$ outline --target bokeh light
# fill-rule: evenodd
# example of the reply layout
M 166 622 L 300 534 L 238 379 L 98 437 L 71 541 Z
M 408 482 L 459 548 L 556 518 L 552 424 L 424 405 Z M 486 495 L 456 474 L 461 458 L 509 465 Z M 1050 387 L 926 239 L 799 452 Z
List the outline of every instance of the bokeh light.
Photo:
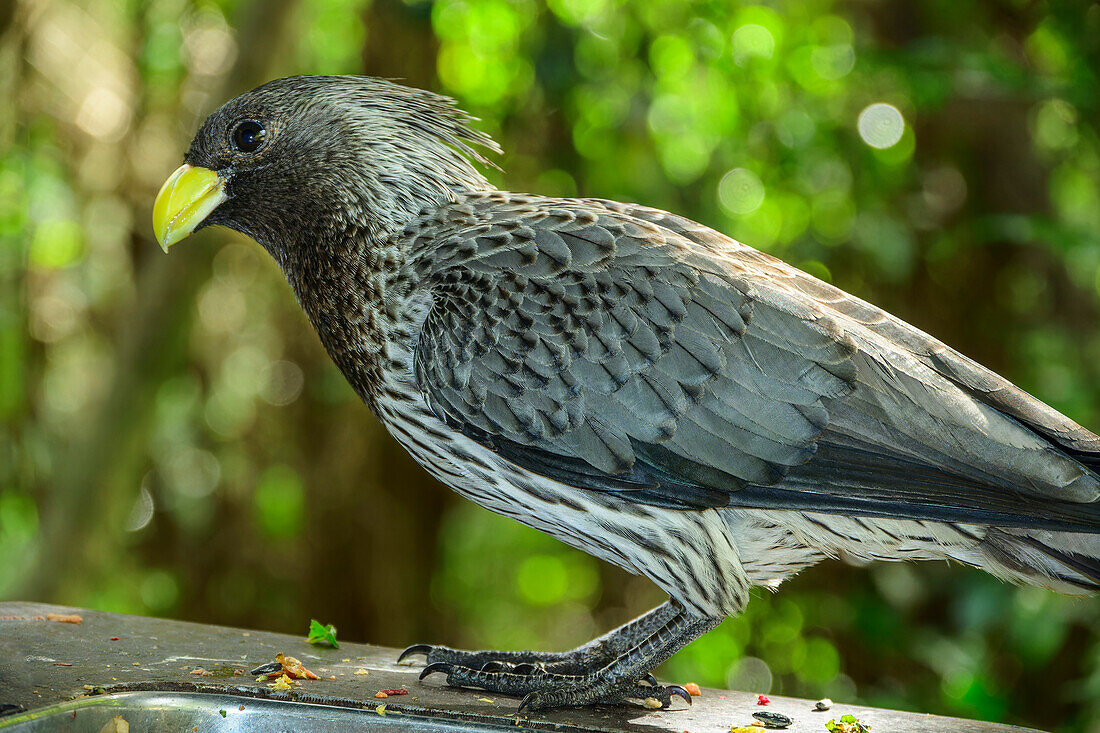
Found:
M 904 119 L 900 111 L 895 107 L 886 103 L 875 103 L 866 107 L 860 112 L 857 123 L 860 136 L 866 143 L 872 147 L 880 149 L 890 148 L 900 141 L 905 129 Z

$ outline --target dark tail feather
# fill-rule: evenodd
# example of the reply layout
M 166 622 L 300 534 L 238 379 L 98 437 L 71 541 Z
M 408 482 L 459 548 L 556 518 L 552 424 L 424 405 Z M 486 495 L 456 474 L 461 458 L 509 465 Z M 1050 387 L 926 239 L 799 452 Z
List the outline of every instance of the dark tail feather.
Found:
M 1091 593 L 1100 590 L 1100 533 L 1090 534 L 1043 531 L 1023 531 L 1011 529 L 991 529 L 982 543 L 982 548 L 993 566 L 986 569 L 1008 579 L 1032 584 L 1071 594 Z
M 1063 551 L 1047 545 L 1031 537 L 1022 537 L 1028 544 L 1075 572 L 1087 581 L 1082 587 L 1093 589 L 1100 588 L 1100 558 Z

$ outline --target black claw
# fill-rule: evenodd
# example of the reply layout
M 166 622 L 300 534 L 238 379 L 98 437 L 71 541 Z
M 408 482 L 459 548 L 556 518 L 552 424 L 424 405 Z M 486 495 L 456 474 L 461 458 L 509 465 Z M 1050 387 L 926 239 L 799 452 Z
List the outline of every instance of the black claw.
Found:
M 445 662 L 435 662 L 424 667 L 419 676 L 419 680 L 424 680 L 429 675 L 435 672 L 443 672 L 449 675 L 455 666 Z
M 399 663 L 409 656 L 415 654 L 422 654 L 427 655 L 433 648 L 433 646 L 428 644 L 415 644 L 408 647 L 403 651 L 401 653 L 397 659 L 397 663 Z
M 517 709 L 517 714 L 521 713 L 523 710 L 533 703 L 535 697 L 535 693 L 531 692 L 533 693 L 529 693 L 523 697 Z
M 690 693 L 683 687 L 677 685 L 673 685 L 666 688 L 671 700 L 671 695 L 677 695 L 683 698 L 689 706 L 693 704 Z
M 502 670 L 504 665 L 498 661 L 489 661 L 481 666 L 481 671 L 486 672 L 498 672 Z
M 647 675 L 641 679 L 654 687 L 658 687 L 658 683 L 655 677 L 651 674 L 647 674 Z

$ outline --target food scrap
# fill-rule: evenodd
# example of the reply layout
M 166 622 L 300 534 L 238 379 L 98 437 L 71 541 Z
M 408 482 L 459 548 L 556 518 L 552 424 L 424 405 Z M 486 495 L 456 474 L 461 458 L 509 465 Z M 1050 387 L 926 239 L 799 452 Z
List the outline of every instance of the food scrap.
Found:
M 297 658 L 284 656 L 281 652 L 276 655 L 276 661 L 262 665 L 251 670 L 251 674 L 260 675 L 257 681 L 262 681 L 266 676 L 266 679 L 273 679 L 280 676 L 287 676 L 292 679 L 303 679 L 316 680 L 321 678 L 303 666 Z
M 408 694 L 408 690 L 403 688 L 386 688 L 379 691 L 389 696 L 399 696 Z
M 871 726 L 863 723 L 850 714 L 846 714 L 840 718 L 839 724 L 836 720 L 831 720 L 824 725 L 830 733 L 869 733 Z
M 658 709 L 662 707 L 661 701 L 654 697 L 648 697 L 643 700 L 643 704 L 645 708 L 652 709 Z
M 480 701 L 485 703 L 490 704 L 491 704 L 495 702 L 495 701 L 496 700 L 488 698 L 482 697 L 477 699 Z
M 227 718 L 227 711 L 223 709 L 218 711 L 223 718 Z
M 388 694 L 381 690 L 375 693 L 375 697 L 379 699 L 384 699 L 388 697 Z
M 110 637 L 109 641 L 119 641 L 120 639 L 120 637 L 116 636 Z
M 273 690 L 282 691 L 287 691 L 292 689 L 291 680 L 286 674 L 282 674 L 275 682 L 268 684 Z
M 380 716 L 384 716 L 386 713 L 386 704 L 382 704 L 377 706 L 375 710 Z
M 282 667 L 281 663 L 277 661 L 274 661 L 260 665 L 251 670 L 251 675 L 266 675 L 272 672 L 281 671 Z
M 323 645 L 325 644 L 330 645 L 334 648 L 340 648 L 336 638 L 336 628 L 333 624 L 324 625 L 315 619 L 311 619 L 307 640 L 311 644 Z
M 204 668 L 200 667 L 191 670 L 190 673 L 191 675 L 204 676 L 211 676 L 214 674 Z
M 757 705 L 767 705 L 771 703 L 770 698 L 765 695 L 761 694 L 757 696 Z
M 14 615 L 0 616 L 0 621 L 30 620 L 41 621 L 43 620 L 61 623 L 70 623 L 80 625 L 83 620 L 81 616 L 76 614 L 55 614 L 52 613 L 44 615 L 36 615 L 31 617 Z
M 129 733 L 130 728 L 128 723 L 121 715 L 117 715 L 112 718 L 100 729 L 99 733 Z
M 784 729 L 790 726 L 794 721 L 789 717 L 783 714 L 769 711 L 753 712 L 753 717 L 763 723 L 765 728 L 774 729 Z
M 369 673 L 368 671 L 362 668 L 358 668 L 354 673 L 356 675 L 368 675 Z
M 701 690 L 698 684 L 693 682 L 689 682 L 684 685 L 683 686 L 690 696 L 701 696 Z
M 730 733 L 757 733 L 756 728 L 744 726 L 735 726 L 730 727 Z
M 285 657 L 282 653 L 276 654 L 276 660 L 280 662 L 283 666 L 286 674 L 295 679 L 305 679 L 316 680 L 320 677 L 304 667 L 300 661 L 293 657 Z
M 823 698 L 815 703 L 814 708 L 817 711 L 827 711 L 832 707 L 833 703 L 831 699 L 827 698 Z

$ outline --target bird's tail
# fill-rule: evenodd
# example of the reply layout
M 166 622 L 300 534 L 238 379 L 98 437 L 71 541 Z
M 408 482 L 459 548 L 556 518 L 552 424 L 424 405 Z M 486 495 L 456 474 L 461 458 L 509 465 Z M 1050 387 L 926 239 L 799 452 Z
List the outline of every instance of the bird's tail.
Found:
M 981 565 L 988 571 L 1007 580 L 1035 585 L 1071 595 L 1084 595 L 1100 590 L 1100 533 L 1080 533 L 1010 528 L 990 528 L 979 547 L 986 562 Z

